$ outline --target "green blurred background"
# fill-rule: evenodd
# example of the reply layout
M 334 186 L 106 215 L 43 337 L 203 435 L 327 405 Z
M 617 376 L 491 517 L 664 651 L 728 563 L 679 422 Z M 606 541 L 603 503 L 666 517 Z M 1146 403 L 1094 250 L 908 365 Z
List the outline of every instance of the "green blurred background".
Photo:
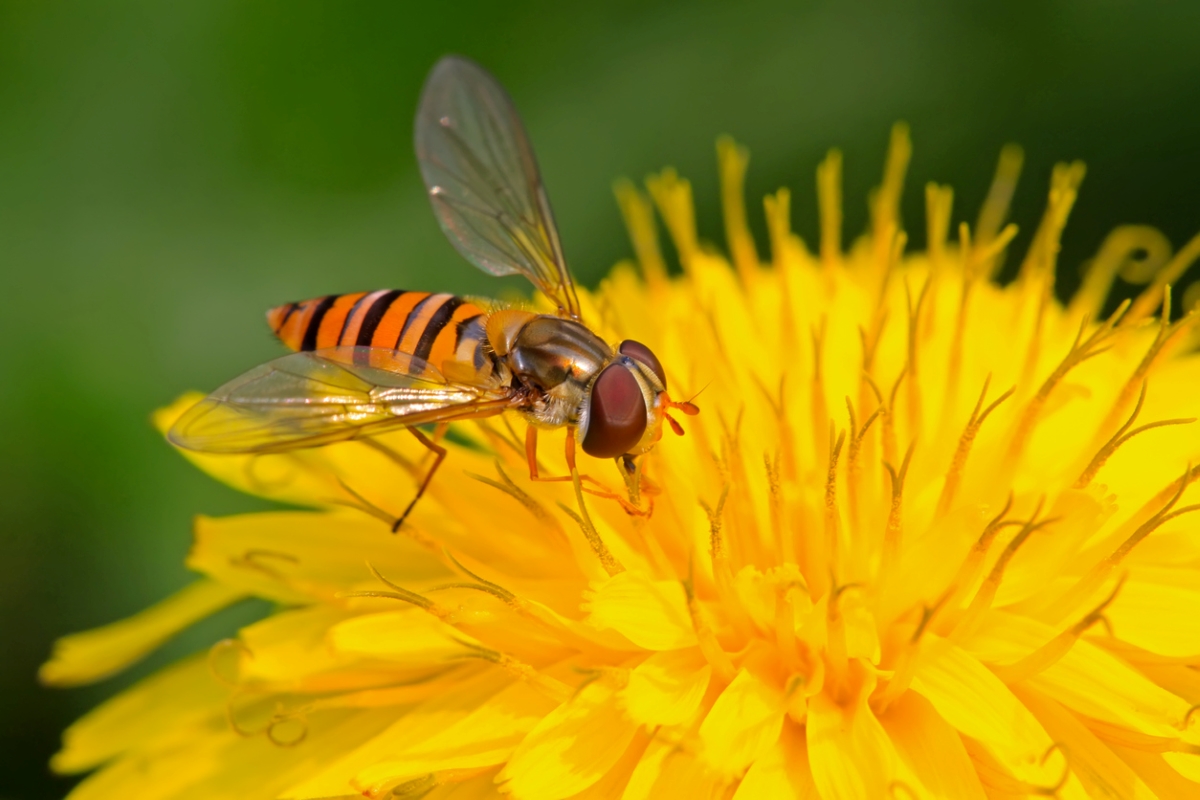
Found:
M 96 2 L 2 2 L 0 6 L 0 669 L 0 797 L 57 798 L 72 782 L 50 776 L 45 765 L 65 724 L 139 675 L 214 639 L 263 610 L 244 606 L 199 627 L 127 675 L 81 691 L 38 688 L 33 678 L 54 637 L 133 613 L 184 584 L 190 515 L 252 509 L 257 503 L 209 481 L 177 457 L 148 426 L 148 413 L 190 387 L 208 388 L 277 353 L 261 314 L 270 305 L 320 294 L 387 287 L 483 292 L 497 290 L 443 241 L 422 192 L 411 149 L 411 121 L 423 75 L 441 53 L 461 51 L 489 66 L 511 90 L 535 142 L 569 255 L 581 280 L 590 284 L 629 250 L 611 194 L 611 181 L 673 164 L 694 181 L 703 234 L 720 243 L 713 142 L 724 131 L 751 146 L 751 211 L 761 232 L 759 196 L 783 184 L 794 188 L 794 228 L 815 241 L 814 168 L 828 146 L 845 150 L 847 235 L 864 228 L 866 191 L 877 179 L 891 122 L 911 122 L 916 147 L 906 194 L 906 218 L 916 246 L 924 242 L 922 186 L 928 179 L 955 184 L 956 219 L 973 220 L 1003 142 L 1025 145 L 1026 169 L 1013 212 L 1025 243 L 1037 220 L 1053 161 L 1082 157 L 1090 171 L 1065 237 L 1061 263 L 1066 284 L 1116 223 L 1155 223 L 1178 246 L 1200 228 L 1200 3 L 1075 2 L 855 4 L 611 2 L 594 7 L 558 2 Z

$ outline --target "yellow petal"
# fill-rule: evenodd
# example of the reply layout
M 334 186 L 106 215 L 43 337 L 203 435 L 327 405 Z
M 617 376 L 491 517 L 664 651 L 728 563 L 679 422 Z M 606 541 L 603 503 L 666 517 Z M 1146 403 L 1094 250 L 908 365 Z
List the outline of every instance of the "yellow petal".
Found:
M 243 590 L 207 580 L 198 580 L 165 600 L 129 618 L 95 629 L 62 637 L 55 644 L 51 659 L 40 667 L 39 678 L 44 685 L 73 686 L 94 682 L 120 671 L 150 653 L 181 630 L 246 596 Z
M 841 602 L 841 618 L 845 633 L 846 655 L 850 658 L 862 658 L 873 664 L 879 664 L 881 650 L 878 635 L 878 627 L 874 616 L 868 608 L 865 600 L 856 593 L 852 593 Z
M 730 777 L 739 773 L 765 753 L 778 739 L 783 723 L 785 709 L 783 693 L 743 668 L 718 697 L 699 729 L 703 759 L 717 775 Z
M 697 648 L 657 652 L 630 672 L 628 685 L 621 691 L 621 699 L 629 716 L 637 722 L 650 726 L 681 724 L 692 718 L 699 706 L 710 681 L 712 669 Z
M 630 778 L 621 800 L 707 800 L 718 796 L 717 792 L 723 782 L 700 763 L 696 757 L 672 742 L 655 739 L 649 745 Z
M 1167 762 L 1163 754 L 1123 747 L 1115 744 L 1108 744 L 1113 752 L 1133 770 L 1160 800 L 1193 800 L 1200 795 L 1200 784 L 1185 777 Z
M 1187 779 L 1195 782 L 1200 780 L 1200 755 L 1190 753 L 1172 752 L 1167 752 L 1163 754 L 1164 761 Z
M 1188 703 L 1157 685 L 1117 657 L 1085 640 L 1080 640 L 1060 660 L 1028 681 L 1030 687 L 1038 689 L 1078 713 L 1152 736 L 1175 737 L 1189 707 Z
M 188 566 L 226 584 L 242 588 L 257 595 L 285 603 L 306 603 L 316 599 L 332 601 L 337 593 L 361 585 L 382 588 L 368 570 L 368 563 L 391 580 L 400 583 L 412 580 L 444 578 L 450 574 L 441 561 L 410 538 L 389 535 L 378 520 L 356 512 L 341 510 L 325 513 L 286 511 L 239 515 L 220 518 L 198 517 L 194 529 L 195 541 L 187 559 Z
M 670 650 L 694 646 L 696 638 L 687 607 L 686 597 L 682 585 L 676 581 L 653 581 L 643 575 L 630 571 L 625 571 L 605 580 L 595 582 L 585 601 L 584 610 L 589 612 L 588 622 L 600 629 L 614 629 L 634 643 L 649 650 Z
M 836 798 L 848 800 L 871 800 L 888 796 L 895 774 L 895 752 L 884 729 L 868 706 L 869 696 L 875 685 L 874 679 L 867 676 L 858 692 L 842 707 L 824 692 L 811 698 L 808 705 L 807 741 L 813 778 L 822 798 Z
M 1137 666 L 1140 671 L 1160 686 L 1194 704 L 1200 701 L 1200 672 L 1190 667 L 1179 664 L 1160 664 L 1145 662 L 1140 662 Z
M 51 759 L 51 768 L 60 773 L 76 773 L 90 769 L 123 752 L 181 730 L 187 730 L 198 724 L 222 716 L 221 703 L 229 691 L 213 680 L 205 656 L 195 656 L 156 673 L 89 712 L 64 732 L 62 749 Z
M 1151 652 L 1170 657 L 1200 656 L 1200 614 L 1195 613 L 1195 609 L 1200 608 L 1200 592 L 1196 588 L 1196 570 L 1156 570 L 1138 569 L 1133 578 L 1123 584 L 1114 602 L 1104 611 L 1116 637 L 1123 641 Z
M 1040 767 L 1042 757 L 1051 747 L 1052 741 L 1033 716 L 995 675 L 976 659 L 961 649 L 938 637 L 926 634 L 922 660 L 912 683 L 912 689 L 927 699 L 939 715 L 960 732 L 980 742 L 1016 779 L 1035 786 L 1053 786 L 1058 778 L 1051 767 Z
M 1051 530 L 1034 533 L 1014 556 L 994 599 L 997 606 L 1005 606 L 1044 591 L 1048 582 L 1075 566 L 1080 547 L 1104 522 L 1116 509 L 1109 503 L 1105 503 L 1103 494 L 1094 490 L 1086 491 L 1068 490 L 1061 494 L 1046 515 L 1060 519 Z
M 376 765 L 394 758 L 397 754 L 419 746 L 424 741 L 465 718 L 513 683 L 512 677 L 503 671 L 485 667 L 482 671 L 467 672 L 451 691 L 443 691 L 424 700 L 398 717 L 394 710 L 386 710 L 391 716 L 390 724 L 343 756 L 320 765 L 304 775 L 296 776 L 293 785 L 281 793 L 281 797 L 295 800 L 332 797 L 352 793 L 383 791 L 388 786 L 376 786 L 353 783 L 354 778 Z
M 898 755 L 926 792 L 934 797 L 949 800 L 984 800 L 984 791 L 973 765 L 957 733 L 934 709 L 930 702 L 914 692 L 908 692 L 891 705 L 880 721 L 893 743 Z
M 1073 715 L 1053 699 L 1033 690 L 1019 688 L 1015 690 L 1025 704 L 1060 746 L 1073 771 L 1093 797 L 1113 798 L 1117 800 L 1149 800 L 1155 796 L 1135 772 Z
M 527 683 L 517 682 L 495 695 L 463 718 L 388 758 L 380 761 L 361 771 L 354 780 L 356 785 L 373 791 L 396 782 L 446 770 L 470 770 L 503 763 L 531 730 L 554 708 L 554 704 Z
M 622 795 L 622 800 L 650 800 L 654 787 L 670 758 L 677 751 L 670 744 L 660 739 L 656 739 L 651 741 L 634 770 Z
M 585 620 L 578 620 L 565 615 L 546 604 L 528 599 L 525 590 L 532 588 L 530 584 L 517 584 L 518 593 L 522 599 L 522 608 L 531 617 L 549 628 L 559 630 L 566 643 L 580 645 L 586 650 L 598 645 L 609 650 L 641 652 L 642 648 L 632 642 L 613 629 L 600 630 Z M 560 593 L 564 596 L 562 606 L 568 602 L 565 597 L 569 595 L 569 601 L 573 605 L 579 597 L 577 584 L 570 584 Z
M 420 779 L 412 786 L 411 790 L 394 793 L 388 800 L 495 800 L 497 792 L 494 782 L 496 770 L 488 770 L 478 775 L 466 776 L 455 773 L 435 776 L 434 789 L 424 794 L 426 785 Z M 361 800 L 362 793 L 355 793 L 343 798 L 314 798 L 314 800 Z
M 496 780 L 503 790 L 519 800 L 556 800 L 580 792 L 600 780 L 621 757 L 632 740 L 638 726 L 622 712 L 612 689 L 597 682 L 590 684 L 575 696 L 552 711 L 532 730 L 513 754 Z
M 803 732 L 794 725 L 786 724 L 778 741 L 748 769 L 733 797 L 734 800 L 819 800 L 819 795 L 811 773 L 808 752 Z
M 70 794 L 70 800 L 205 800 L 209 798 L 236 798 L 240 800 L 275 800 L 284 788 L 310 769 L 312 764 L 336 759 L 382 729 L 392 715 L 389 710 L 341 711 L 315 715 L 302 723 L 307 732 L 301 746 L 284 747 L 271 743 L 265 735 L 245 737 L 237 735 L 225 724 L 215 725 L 183 741 L 168 740 L 149 750 L 128 755 L 86 779 Z
M 127 797 L 137 797 L 141 800 L 164 800 L 185 795 L 190 787 L 215 778 L 219 769 L 224 768 L 223 757 L 233 733 L 225 731 L 223 735 L 189 738 L 185 747 L 160 752 L 153 750 L 124 757 L 88 776 L 68 795 L 68 800 L 116 800 Z
M 347 612 L 340 609 L 319 605 L 278 613 L 242 629 L 237 636 L 241 646 L 236 652 L 238 679 L 242 681 L 296 681 L 302 677 L 322 673 L 350 660 L 345 656 L 331 649 L 325 639 L 327 630 L 346 618 Z
M 474 640 L 420 608 L 407 608 L 397 611 L 357 616 L 340 623 L 328 631 L 329 643 L 337 652 L 375 657 L 412 665 L 440 664 L 469 652 L 462 642 L 475 644 Z
M 651 734 L 644 730 L 639 730 L 621 757 L 605 774 L 601 779 L 585 790 L 572 796 L 569 800 L 610 800 L 620 796 L 627 786 L 634 771 L 638 766 L 652 738 Z

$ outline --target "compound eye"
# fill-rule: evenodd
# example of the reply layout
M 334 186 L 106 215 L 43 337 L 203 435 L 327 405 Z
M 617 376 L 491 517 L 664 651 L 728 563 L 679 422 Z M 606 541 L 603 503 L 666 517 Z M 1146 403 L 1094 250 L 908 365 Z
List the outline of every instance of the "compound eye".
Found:
M 635 340 L 624 340 L 618 347 L 618 352 L 637 360 L 652 371 L 658 378 L 664 390 L 667 388 L 667 381 L 661 364 L 655 355 L 647 346 Z
M 582 442 L 582 449 L 589 455 L 600 458 L 613 458 L 625 454 L 641 440 L 647 426 L 647 411 L 644 398 L 637 380 L 629 369 L 619 364 L 612 364 L 601 372 L 592 387 L 587 429 Z

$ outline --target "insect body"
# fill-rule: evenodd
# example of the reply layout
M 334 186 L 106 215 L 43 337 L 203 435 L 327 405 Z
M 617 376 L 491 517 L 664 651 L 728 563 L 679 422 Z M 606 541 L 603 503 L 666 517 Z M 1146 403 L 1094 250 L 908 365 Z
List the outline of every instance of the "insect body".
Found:
M 224 385 L 188 411 L 169 432 L 169 440 L 182 447 L 213 453 L 271 453 L 338 442 L 406 427 L 438 456 L 396 528 L 420 496 L 447 452 L 415 426 L 491 416 L 513 409 L 530 423 L 525 444 L 531 477 L 537 479 L 536 430 L 567 426 L 567 460 L 573 471 L 575 438 L 589 455 L 622 459 L 626 469 L 659 440 L 664 419 L 681 432 L 667 413 L 672 407 L 694 415 L 695 405 L 670 401 L 665 372 L 650 348 L 630 339 L 611 347 L 582 322 L 577 296 L 527 136 L 504 89 L 483 68 L 461 57 L 446 57 L 436 64 L 425 84 L 415 126 L 416 154 L 435 213 L 448 239 L 471 263 L 494 275 L 521 274 L 558 307 L 553 315 L 508 308 L 490 312 L 455 295 L 393 290 L 328 296 L 274 308 L 266 315 L 275 334 L 295 352 L 261 366 Z

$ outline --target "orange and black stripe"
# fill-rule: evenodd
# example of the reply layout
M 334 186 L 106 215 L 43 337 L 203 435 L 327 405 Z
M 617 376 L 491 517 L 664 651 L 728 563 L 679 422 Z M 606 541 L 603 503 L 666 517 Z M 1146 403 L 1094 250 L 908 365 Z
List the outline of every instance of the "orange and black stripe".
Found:
M 485 353 L 484 311 L 473 304 L 453 295 L 397 290 L 383 290 L 322 297 L 276 307 L 267 312 L 268 322 L 281 341 L 293 350 L 312 350 L 343 346 L 373 347 L 409 354 L 438 367 L 448 359 L 467 361 L 480 370 L 484 365 Z

